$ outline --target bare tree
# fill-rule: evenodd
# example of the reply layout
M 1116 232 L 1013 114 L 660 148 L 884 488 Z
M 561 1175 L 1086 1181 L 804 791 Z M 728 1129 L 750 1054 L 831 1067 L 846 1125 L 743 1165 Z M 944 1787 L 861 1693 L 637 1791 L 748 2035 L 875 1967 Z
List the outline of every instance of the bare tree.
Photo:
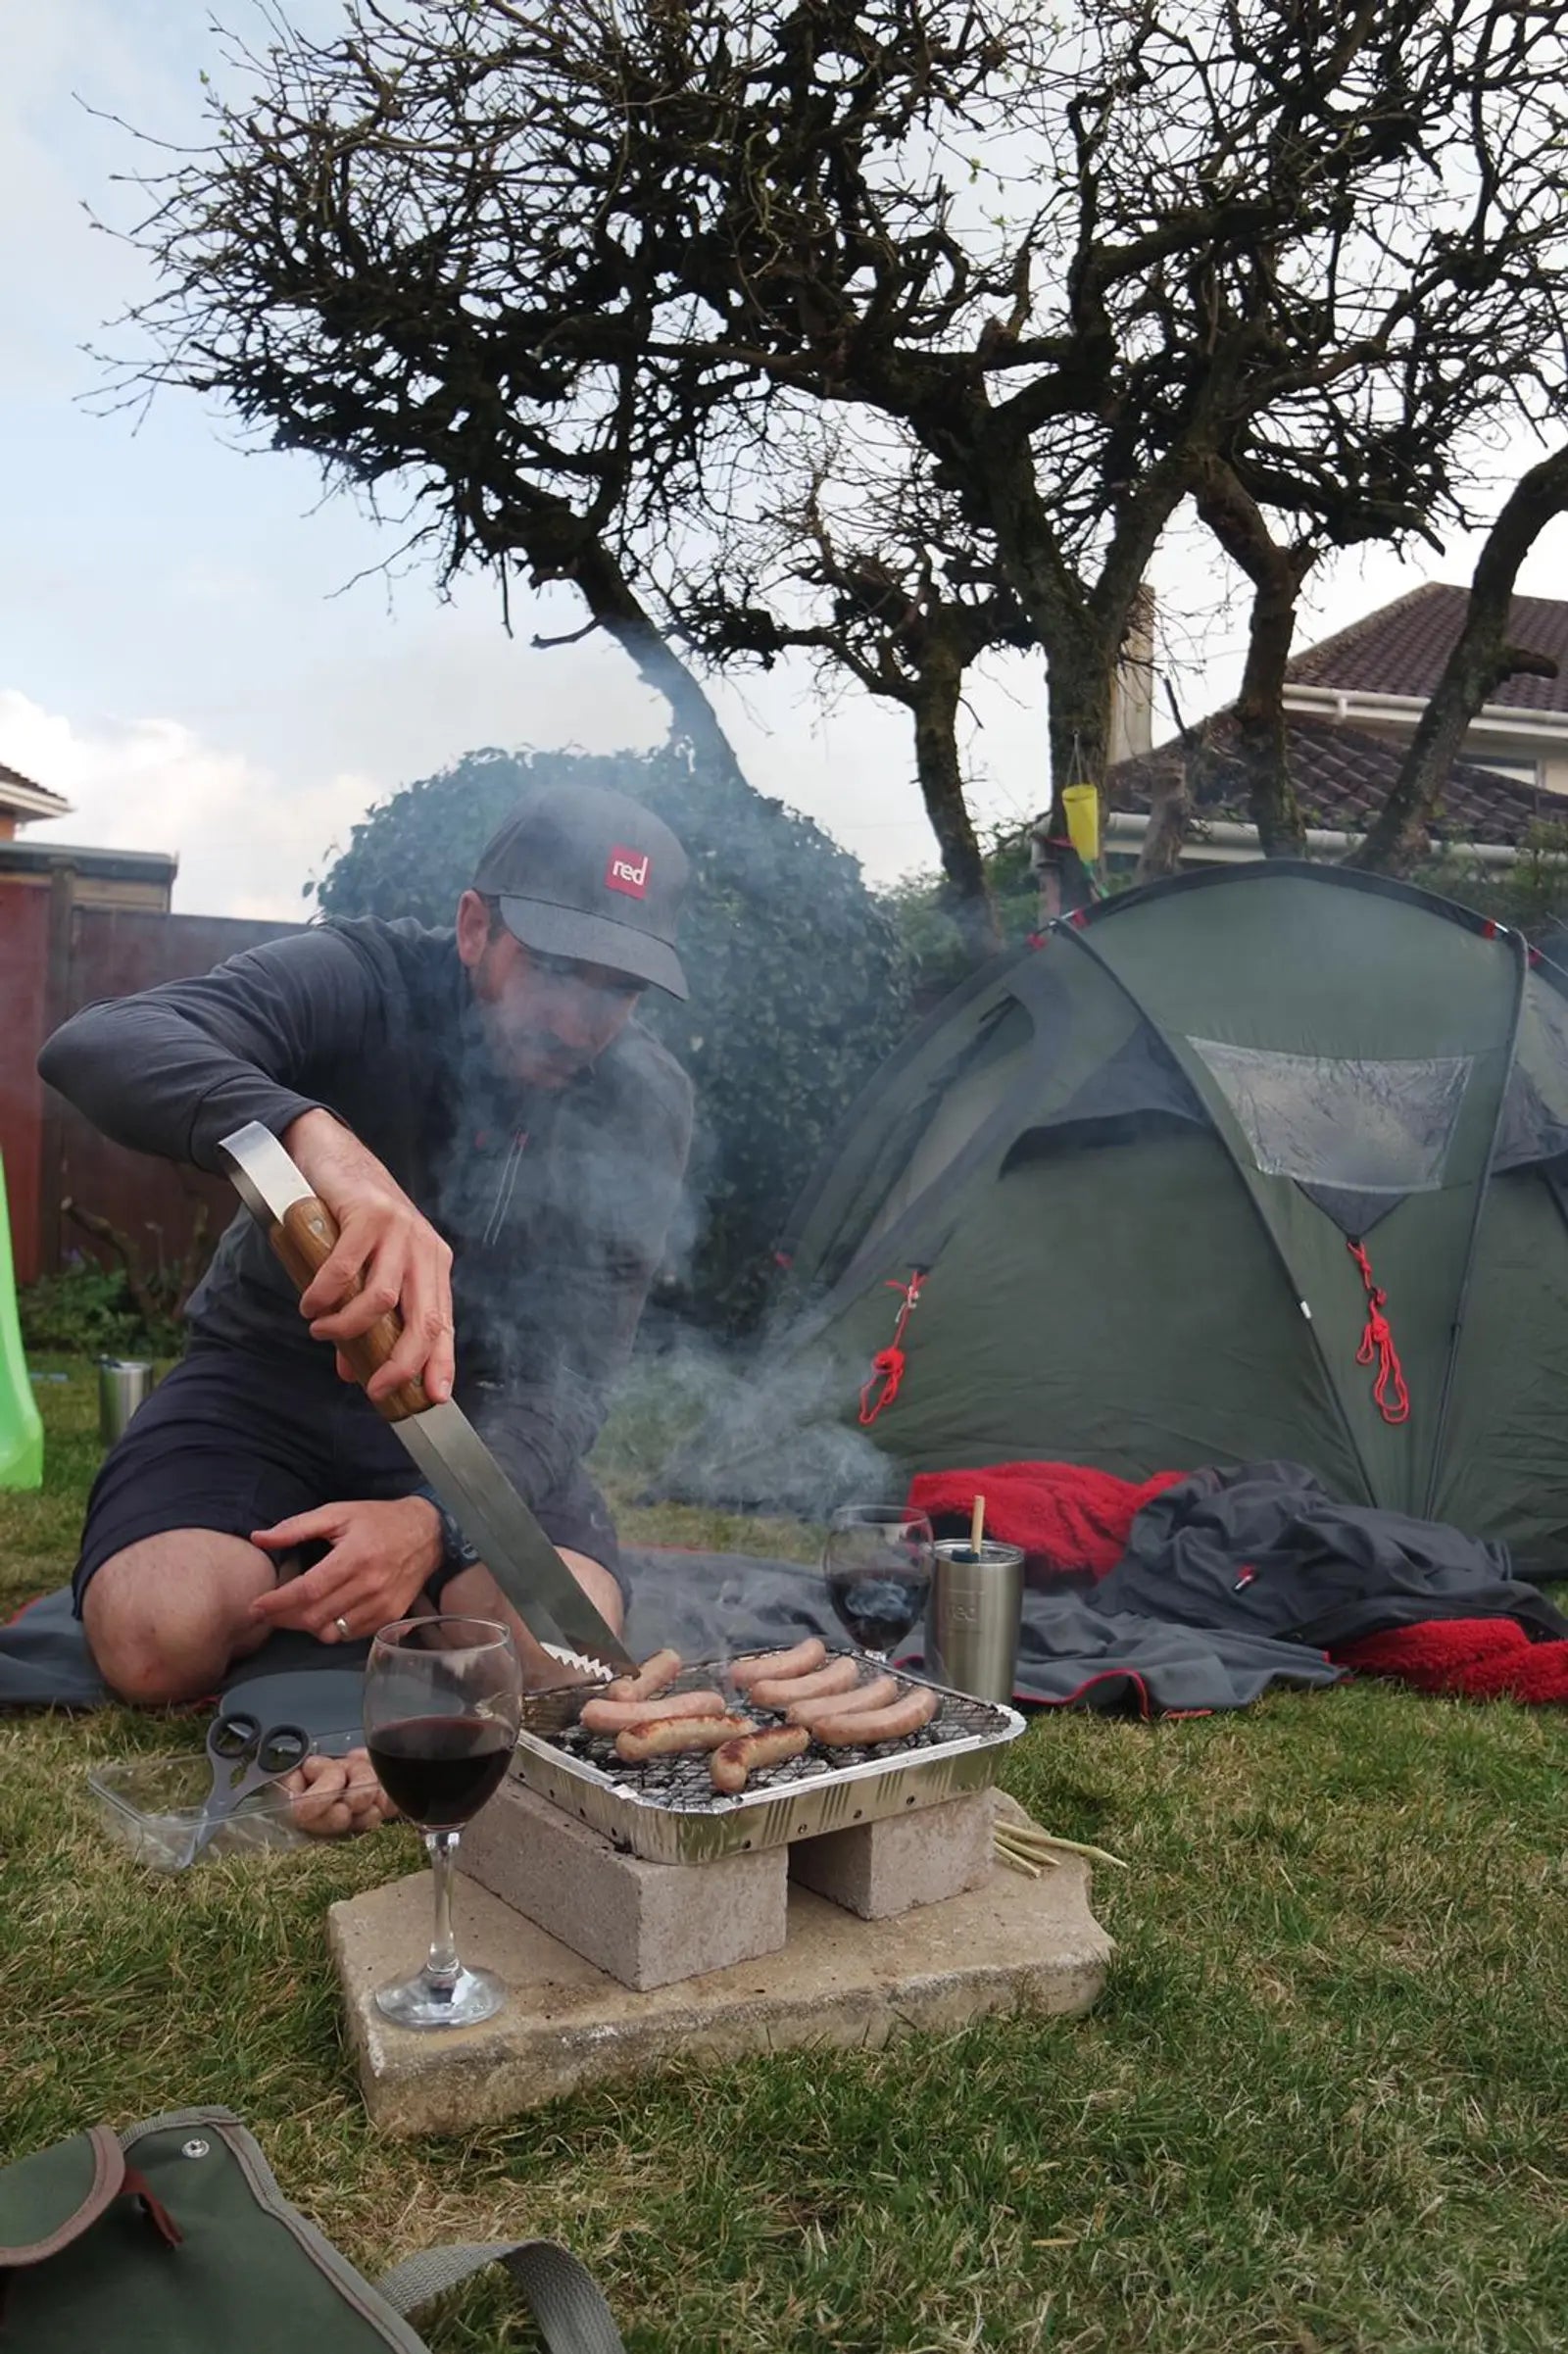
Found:
M 976 957 L 994 953 L 1002 944 L 959 746 L 959 720 L 967 673 L 991 650 L 1033 648 L 1034 633 L 996 566 L 993 553 L 965 529 L 952 500 L 937 490 L 919 451 L 906 451 L 903 472 L 878 446 L 868 453 L 836 435 L 799 448 L 800 478 L 767 495 L 753 525 L 735 529 L 715 559 L 667 588 L 666 600 L 681 636 L 717 663 L 751 661 L 766 669 L 791 650 L 808 654 L 826 690 L 846 678 L 910 713 L 916 777 L 938 849 L 948 907 Z
M 1091 0 L 1061 25 L 1025 0 L 347 0 L 342 37 L 316 44 L 279 28 L 263 53 L 230 48 L 206 151 L 174 164 L 139 235 L 161 274 L 130 375 L 216 391 L 260 430 L 367 487 L 401 484 L 448 574 L 468 562 L 572 582 L 700 738 L 717 722 L 679 646 L 667 583 L 745 536 L 779 440 L 811 412 L 891 424 L 988 564 L 990 588 L 904 568 L 879 619 L 914 609 L 888 676 L 927 680 L 933 732 L 973 613 L 992 592 L 1047 655 L 1054 776 L 1103 779 L 1117 662 L 1151 556 L 1185 497 L 1257 522 L 1288 551 L 1428 528 L 1455 495 L 1457 440 L 1489 402 L 1498 417 L 1546 400 L 1560 380 L 1556 280 L 1562 45 L 1553 14 L 1492 0 L 1199 0 L 1177 16 L 1151 0 Z M 817 591 L 842 599 L 830 571 L 874 551 L 836 539 L 815 551 Z M 869 643 L 840 619 L 823 652 L 855 676 Z M 1273 644 L 1288 643 L 1284 576 L 1267 586 Z
M 1252 586 L 1247 662 L 1235 710 L 1235 748 L 1265 855 L 1299 855 L 1305 839 L 1290 774 L 1284 690 L 1300 588 L 1327 553 L 1372 542 L 1398 547 L 1475 523 L 1481 458 L 1506 420 L 1536 422 L 1560 406 L 1568 380 L 1562 290 L 1568 235 L 1568 173 L 1562 163 L 1564 45 L 1556 24 L 1486 1 L 1429 12 L 1423 39 L 1373 11 L 1322 16 L 1353 73 L 1370 66 L 1377 96 L 1346 128 L 1374 159 L 1369 182 L 1331 160 L 1294 231 L 1258 249 L 1229 299 L 1247 310 L 1264 295 L 1274 319 L 1266 368 L 1285 359 L 1297 383 L 1250 405 L 1196 471 L 1193 498 L 1201 520 Z M 1396 823 L 1377 827 L 1368 859 L 1391 851 Z M 1298 368 L 1316 341 L 1323 367 Z

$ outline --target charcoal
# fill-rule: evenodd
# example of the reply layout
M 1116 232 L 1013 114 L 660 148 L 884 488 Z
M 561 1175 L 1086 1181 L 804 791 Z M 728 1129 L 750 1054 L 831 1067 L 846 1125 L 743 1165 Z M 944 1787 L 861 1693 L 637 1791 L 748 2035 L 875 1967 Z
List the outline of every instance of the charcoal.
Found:
M 654 1758 L 630 1765 L 616 1754 L 613 1735 L 594 1734 L 575 1724 L 546 1734 L 550 1743 L 575 1760 L 594 1767 L 625 1790 L 668 1809 L 708 1809 L 731 1803 L 714 1795 L 707 1752 Z M 989 1704 L 956 1693 L 944 1693 L 937 1715 L 915 1734 L 898 1741 L 837 1748 L 814 1743 L 799 1756 L 752 1775 L 750 1790 L 772 1790 L 869 1761 L 892 1763 L 901 1758 L 994 1729 L 997 1713 Z M 672 1692 L 725 1687 L 725 1665 L 713 1662 L 687 1667 L 668 1689 Z M 780 1713 L 759 1709 L 745 1696 L 737 1704 L 763 1726 L 782 1721 Z M 882 1662 L 861 1659 L 867 1678 L 882 1671 Z

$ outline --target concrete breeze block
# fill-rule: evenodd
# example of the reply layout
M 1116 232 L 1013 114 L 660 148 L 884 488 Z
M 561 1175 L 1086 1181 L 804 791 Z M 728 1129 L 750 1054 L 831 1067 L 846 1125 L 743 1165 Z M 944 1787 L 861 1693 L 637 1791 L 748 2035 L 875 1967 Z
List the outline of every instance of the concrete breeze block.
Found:
M 781 1847 L 697 1865 L 660 1864 L 623 1854 L 605 1837 L 512 1779 L 463 1832 L 457 1867 L 507 1904 L 629 1988 L 646 1990 L 779 1951 L 785 1944 L 788 1901 L 787 1848 Z
M 985 1884 L 993 1872 L 994 1795 L 983 1789 L 936 1805 L 794 1842 L 789 1851 L 791 1876 L 809 1889 L 864 1919 L 879 1920 L 952 1897 Z

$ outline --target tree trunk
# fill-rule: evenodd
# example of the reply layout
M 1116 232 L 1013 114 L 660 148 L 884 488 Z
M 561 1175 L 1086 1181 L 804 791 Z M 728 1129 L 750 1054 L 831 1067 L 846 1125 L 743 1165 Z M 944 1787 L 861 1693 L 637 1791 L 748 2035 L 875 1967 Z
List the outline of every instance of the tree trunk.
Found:
M 1475 717 L 1497 685 L 1513 674 L 1556 676 L 1556 662 L 1507 643 L 1507 630 L 1517 569 L 1546 522 L 1568 509 L 1568 449 L 1567 445 L 1530 469 L 1513 490 L 1490 531 L 1475 570 L 1464 625 L 1421 718 L 1388 801 L 1361 845 L 1346 857 L 1345 864 L 1368 870 L 1405 874 L 1421 856 L 1427 824 Z
M 1052 771 L 1051 834 L 1059 839 L 1067 835 L 1062 794 L 1066 785 L 1094 784 L 1103 801 L 1112 717 L 1116 649 L 1106 650 L 1087 631 L 1063 635 L 1048 645 L 1049 719 Z
M 662 696 L 671 713 L 671 738 L 688 746 L 699 763 L 745 781 L 741 763 L 701 681 L 651 618 L 614 558 L 600 540 L 584 535 L 568 564 L 560 565 L 556 576 L 568 578 L 578 587 L 595 621 L 625 651 L 648 685 Z
M 955 651 L 934 634 L 921 647 L 913 709 L 917 774 L 924 805 L 938 845 L 947 900 L 970 951 L 979 961 L 997 953 L 1003 944 L 989 881 L 967 803 L 956 742 L 956 727 L 964 666 Z
M 1237 750 L 1247 782 L 1250 812 L 1265 858 L 1306 857 L 1306 835 L 1291 773 L 1287 723 L 1283 697 L 1284 675 L 1293 637 L 1300 572 L 1284 550 L 1279 572 L 1255 590 L 1247 660 L 1236 705 Z
M 1290 771 L 1284 687 L 1299 591 L 1316 554 L 1303 545 L 1282 546 L 1273 539 L 1261 511 L 1225 463 L 1213 458 L 1203 467 L 1194 498 L 1201 520 L 1253 585 L 1247 659 L 1235 709 L 1238 758 L 1248 785 L 1250 812 L 1265 858 L 1305 857 L 1305 831 Z
M 1036 480 L 1030 444 L 1000 436 L 973 452 L 973 471 L 1008 588 L 1024 612 L 1047 660 L 1052 790 L 1047 837 L 1065 838 L 1062 788 L 1071 783 L 1093 783 L 1103 798 L 1117 666 L 1148 557 L 1177 498 L 1152 488 L 1132 522 L 1122 521 L 1104 559 L 1099 590 L 1090 591 L 1063 553 Z

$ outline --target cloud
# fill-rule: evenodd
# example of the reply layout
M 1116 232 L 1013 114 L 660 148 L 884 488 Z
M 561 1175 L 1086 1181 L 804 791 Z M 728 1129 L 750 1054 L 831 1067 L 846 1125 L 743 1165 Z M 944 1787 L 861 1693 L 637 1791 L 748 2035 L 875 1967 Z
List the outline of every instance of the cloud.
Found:
M 206 742 L 180 720 L 165 717 L 75 717 L 47 710 L 19 691 L 0 689 L 0 759 L 73 803 L 71 816 L 28 827 L 26 840 L 174 853 L 181 858 L 173 905 L 184 911 L 300 921 L 308 912 L 301 886 L 379 793 L 377 782 L 360 771 L 340 770 L 288 783 L 249 756 Z

